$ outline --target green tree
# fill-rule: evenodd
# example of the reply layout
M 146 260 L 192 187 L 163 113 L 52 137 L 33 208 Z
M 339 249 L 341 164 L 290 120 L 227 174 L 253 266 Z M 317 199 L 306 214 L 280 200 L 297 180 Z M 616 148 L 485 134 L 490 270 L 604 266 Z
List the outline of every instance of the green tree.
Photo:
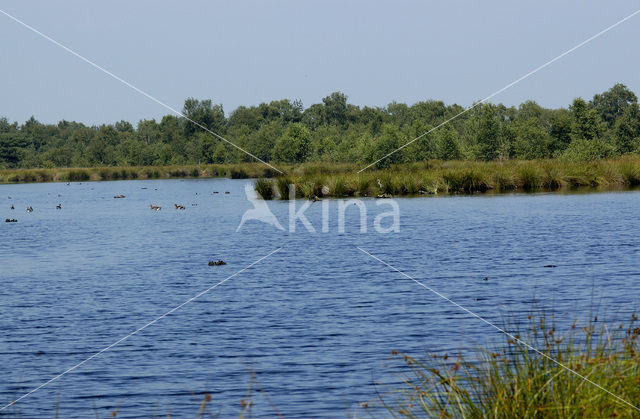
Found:
M 529 160 L 532 159 L 540 159 L 550 157 L 553 149 L 552 145 L 553 139 L 543 128 L 538 125 L 538 120 L 531 118 L 517 124 L 515 129 L 516 137 L 514 145 L 514 151 L 516 157 Z
M 4 164 L 9 167 L 17 167 L 21 161 L 21 157 L 27 147 L 28 143 L 22 134 L 18 132 L 4 132 L 0 134 L 0 165 Z
M 571 141 L 571 137 L 573 121 L 571 114 L 565 109 L 559 109 L 561 110 L 554 111 L 550 119 L 550 134 L 554 140 L 555 150 L 563 150 L 568 146 Z
M 633 103 L 626 108 L 622 116 L 616 120 L 614 131 L 614 139 L 618 153 L 627 153 L 636 150 L 640 144 L 640 108 L 637 103 Z
M 297 163 L 305 161 L 309 154 L 310 150 L 310 141 L 311 135 L 308 129 L 300 123 L 292 123 L 287 128 L 283 135 L 276 141 L 273 153 L 276 161 L 291 163 Z
M 393 124 L 385 124 L 382 129 L 382 135 L 373 141 L 370 161 L 376 161 L 375 167 L 380 168 L 386 168 L 393 164 L 400 163 L 402 159 L 402 154 L 399 148 L 408 141 L 405 142 L 401 141 L 399 130 Z
M 210 99 L 200 100 L 193 98 L 189 98 L 185 100 L 182 113 L 189 119 L 184 121 L 184 129 L 185 135 L 190 136 L 197 132 L 203 132 L 203 127 L 218 134 L 223 134 L 226 124 L 226 120 L 222 105 L 214 105 Z
M 481 106 L 477 114 L 473 118 L 475 123 L 473 129 L 474 141 L 478 146 L 479 158 L 486 161 L 498 158 L 500 147 L 500 123 L 497 117 L 496 110 L 492 105 L 485 104 Z
M 570 108 L 573 116 L 572 133 L 572 139 L 579 139 L 592 140 L 600 137 L 603 130 L 603 125 L 598 112 L 594 109 L 589 109 L 586 102 L 581 98 L 575 98 Z
M 330 125 L 334 125 L 343 126 L 347 121 L 347 96 L 343 93 L 337 91 L 322 99 L 324 106 L 324 118 L 323 122 Z
M 440 128 L 437 134 L 436 148 L 437 158 L 443 160 L 457 160 L 461 158 L 461 154 L 457 131 L 449 124 L 447 123 Z
M 613 127 L 617 119 L 622 116 L 627 108 L 638 101 L 638 97 L 623 84 L 619 83 L 601 94 L 594 95 L 592 102 L 592 106 L 609 128 Z

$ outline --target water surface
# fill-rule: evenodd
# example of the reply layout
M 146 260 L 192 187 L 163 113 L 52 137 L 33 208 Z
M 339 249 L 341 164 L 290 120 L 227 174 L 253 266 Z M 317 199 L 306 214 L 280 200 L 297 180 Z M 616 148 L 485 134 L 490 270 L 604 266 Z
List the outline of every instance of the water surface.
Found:
M 639 192 L 624 192 L 577 195 L 547 194 L 398 199 L 401 213 L 400 233 L 380 234 L 373 229 L 373 217 L 384 211 L 374 199 L 365 200 L 368 210 L 368 233 L 360 234 L 357 207 L 348 208 L 345 233 L 338 233 L 336 200 L 330 202 L 329 232 L 322 234 L 321 203 L 314 203 L 305 214 L 318 232 L 310 234 L 299 222 L 294 234 L 252 220 L 235 232 L 244 211 L 252 207 L 244 195 L 245 180 L 206 179 L 0 185 L 0 219 L 17 218 L 19 222 L 0 224 L 0 398 L 3 405 L 29 391 L 274 250 L 283 249 L 19 402 L 19 412 L 25 417 L 54 417 L 58 397 L 61 417 L 106 416 L 118 406 L 120 418 L 170 414 L 176 417 L 195 415 L 205 392 L 213 395 L 209 411 L 224 417 L 237 415 L 253 371 L 258 381 L 253 388 L 255 416 L 316 417 L 352 416 L 360 402 L 375 399 L 376 383 L 392 383 L 398 379 L 385 363 L 393 349 L 417 355 L 435 351 L 465 351 L 500 339 L 495 330 L 358 250 L 359 246 L 488 320 L 499 323 L 506 312 L 524 321 L 534 299 L 561 323 L 566 323 L 596 305 L 610 317 L 624 317 L 637 306 L 640 293 Z M 288 229 L 289 202 L 268 203 L 282 225 Z M 208 260 L 225 260 L 228 265 L 209 267 Z M 184 212 L 173 209 L 174 202 L 186 206 Z M 150 211 L 151 203 L 164 207 L 161 211 Z

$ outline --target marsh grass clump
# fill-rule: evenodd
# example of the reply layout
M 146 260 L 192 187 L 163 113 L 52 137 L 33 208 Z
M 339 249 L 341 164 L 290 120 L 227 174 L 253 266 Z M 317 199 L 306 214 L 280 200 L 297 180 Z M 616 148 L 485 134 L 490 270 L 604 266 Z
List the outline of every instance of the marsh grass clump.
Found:
M 519 184 L 522 189 L 526 191 L 536 191 L 540 189 L 542 184 L 542 176 L 536 167 L 532 165 L 526 165 L 519 168 L 517 172 L 517 176 L 519 181 Z
M 289 192 L 291 183 L 293 182 L 291 178 L 287 177 L 279 177 L 278 179 L 277 177 L 276 185 L 280 199 L 284 200 L 288 200 L 290 197 Z
M 497 168 L 490 176 L 490 181 L 494 190 L 497 192 L 503 192 L 512 190 L 517 189 L 517 183 L 513 174 L 503 168 Z
M 482 174 L 473 168 L 464 168 L 458 169 L 449 170 L 443 173 L 442 177 L 448 188 L 447 189 L 451 192 L 460 192 L 468 194 L 478 192 L 484 192 L 488 190 L 488 186 Z
M 630 186 L 640 186 L 640 167 L 627 162 L 625 162 L 619 166 L 619 172 L 624 183 Z
M 100 170 L 99 168 L 98 175 L 100 180 L 111 180 L 112 178 L 112 170 L 111 170 L 108 168 L 101 168 Z
M 88 171 L 84 169 L 78 169 L 76 170 L 70 170 L 67 174 L 66 179 L 69 181 L 74 181 L 72 182 L 81 181 L 86 181 L 90 179 L 90 175 Z
M 269 180 L 265 179 L 258 179 L 255 183 L 255 189 L 257 193 L 261 198 L 265 200 L 269 200 L 273 199 L 274 193 L 273 186 L 274 188 L 273 182 Z
M 338 178 L 337 178 L 333 187 L 333 195 L 336 197 L 342 197 L 347 195 L 347 188 L 344 177 L 340 177 Z
M 557 332 L 552 318 L 543 315 L 529 315 L 529 323 L 522 332 L 516 331 L 504 336 L 504 342 L 491 348 L 477 351 L 470 356 L 433 355 L 420 359 L 393 351 L 393 360 L 406 372 L 403 376 L 404 387 L 391 390 L 381 396 L 381 402 L 395 417 L 474 418 L 556 417 L 560 418 L 581 417 L 638 417 L 638 411 L 610 394 L 612 393 L 634 406 L 640 405 L 640 330 L 635 314 L 625 324 L 597 321 L 597 316 L 591 317 L 581 327 L 575 322 L 563 333 Z M 505 330 L 519 330 L 511 323 L 504 326 Z M 581 378 L 586 377 L 601 388 Z M 581 377 L 563 367 L 564 366 L 578 373 Z M 530 349 L 524 342 L 541 352 Z
M 53 181 L 55 176 L 54 172 L 53 172 L 49 170 L 39 170 L 37 171 L 36 172 L 36 177 L 38 180 L 38 182 L 49 182 Z
M 359 175 L 357 180 L 356 183 L 356 189 L 359 196 L 369 196 L 370 194 L 371 180 L 368 176 L 364 175 Z
M 322 196 L 322 182 L 315 180 L 307 180 L 295 184 L 295 192 L 297 198 L 310 198 Z
M 169 171 L 169 176 L 171 177 L 178 178 L 182 178 L 187 177 L 187 171 L 183 169 L 178 168 L 174 168 Z
M 412 195 L 416 195 L 420 189 L 419 184 L 415 177 L 411 175 L 407 175 L 409 176 L 404 176 L 401 180 L 402 185 L 401 190 L 403 194 Z
M 375 180 L 380 182 L 379 191 L 381 193 L 394 195 L 396 192 L 396 185 L 397 183 L 393 176 L 389 174 L 385 174 L 380 178 Z
M 228 169 L 227 174 L 229 178 L 234 179 L 245 179 L 249 177 L 246 171 L 242 168 L 241 168 L 232 167 Z
M 144 170 L 145 174 L 148 179 L 155 179 L 160 178 L 160 171 L 157 169 L 149 168 Z
M 562 178 L 561 174 L 558 168 L 549 164 L 545 164 L 541 167 L 543 172 L 541 176 L 540 183 L 540 188 L 547 190 L 552 191 L 560 189 L 564 186 L 564 182 Z

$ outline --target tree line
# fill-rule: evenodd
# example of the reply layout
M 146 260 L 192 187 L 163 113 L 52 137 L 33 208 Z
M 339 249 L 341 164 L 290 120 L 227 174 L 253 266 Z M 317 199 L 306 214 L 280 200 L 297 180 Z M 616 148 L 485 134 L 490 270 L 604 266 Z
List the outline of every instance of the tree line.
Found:
M 312 162 L 356 162 L 368 165 L 465 110 L 461 106 L 434 100 L 422 101 L 412 105 L 394 102 L 384 107 L 361 107 L 348 103 L 346 94 L 335 92 L 307 108 L 299 101 L 284 99 L 253 106 L 240 106 L 226 116 L 222 106 L 210 100 L 185 99 L 183 114 L 197 125 L 182 117 L 168 115 L 159 120 L 140 120 L 135 127 L 128 121 L 94 126 L 63 120 L 56 124 L 42 124 L 32 117 L 21 125 L 0 117 L 0 168 L 29 168 L 173 165 L 254 162 L 248 155 L 211 135 L 200 127 L 211 130 L 265 161 L 291 163 Z M 588 101 L 577 97 L 568 108 L 550 109 L 541 107 L 532 100 L 515 107 L 508 107 L 502 104 L 482 103 L 378 163 L 378 168 L 398 163 L 431 159 L 452 160 L 480 160 L 561 158 L 586 161 L 628 153 L 640 153 L 640 109 L 637 96 L 623 84 L 618 84 Z

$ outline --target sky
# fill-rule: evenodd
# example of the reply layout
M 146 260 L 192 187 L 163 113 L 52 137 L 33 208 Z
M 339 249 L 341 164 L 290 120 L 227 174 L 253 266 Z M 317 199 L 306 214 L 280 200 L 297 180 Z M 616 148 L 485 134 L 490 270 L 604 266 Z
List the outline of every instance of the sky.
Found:
M 623 18 L 640 8 L 637 1 L 539 0 L 535 2 L 493 1 L 375 1 L 365 0 L 281 1 L 119 0 L 102 1 L 70 0 L 62 2 L 0 0 L 0 8 L 179 111 L 186 97 L 209 99 L 222 105 L 227 114 L 240 105 L 254 105 L 284 98 L 301 100 L 306 108 L 335 91 L 345 92 L 351 104 L 383 107 L 393 101 L 411 103 L 431 99 L 467 106 L 487 96 Z M 94 124 L 160 118 L 170 111 L 96 69 L 0 13 L 0 115 L 21 123 L 33 115 L 41 122 L 54 123 L 62 119 Z M 587 99 L 621 81 L 640 96 L 640 13 L 629 20 L 490 100 L 516 106 L 528 99 L 547 107 L 566 107 L 578 95 Z

